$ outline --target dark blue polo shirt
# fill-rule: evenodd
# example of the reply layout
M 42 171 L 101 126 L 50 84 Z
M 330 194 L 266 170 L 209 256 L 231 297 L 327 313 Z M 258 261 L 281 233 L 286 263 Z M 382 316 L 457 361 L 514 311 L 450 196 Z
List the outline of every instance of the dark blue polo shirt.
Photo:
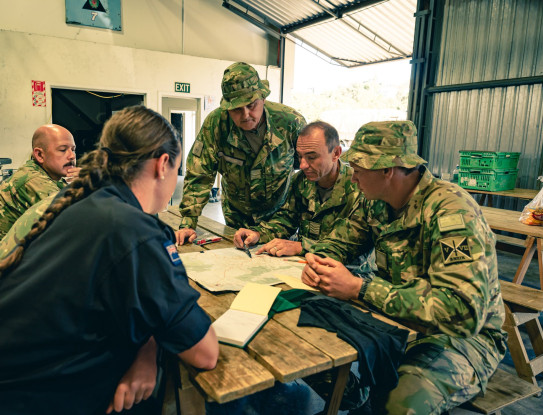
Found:
M 119 381 L 134 359 L 139 348 L 152 336 L 166 350 L 177 353 L 187 350 L 201 340 L 209 328 L 210 320 L 196 302 L 199 294 L 189 286 L 185 270 L 171 244 L 175 239 L 171 228 L 154 217 L 143 212 L 137 199 L 125 184 L 115 184 L 101 189 L 62 212 L 44 233 L 28 247 L 21 263 L 14 271 L 0 278 L 0 412 L 8 414 L 103 414 Z

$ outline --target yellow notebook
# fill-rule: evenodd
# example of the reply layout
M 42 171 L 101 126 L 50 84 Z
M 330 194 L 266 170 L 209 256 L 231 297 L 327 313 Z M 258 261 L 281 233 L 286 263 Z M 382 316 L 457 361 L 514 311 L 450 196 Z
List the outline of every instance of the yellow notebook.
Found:
M 292 288 L 295 289 L 303 289 L 309 291 L 318 291 L 318 289 L 312 287 L 302 282 L 300 277 L 294 277 L 287 275 L 275 275 L 281 280 Z
M 212 325 L 220 342 L 233 345 L 240 347 L 244 347 L 249 341 L 254 336 L 267 320 L 269 311 L 281 289 L 276 287 L 253 283 L 247 283 L 238 294 L 227 311 L 216 320 Z

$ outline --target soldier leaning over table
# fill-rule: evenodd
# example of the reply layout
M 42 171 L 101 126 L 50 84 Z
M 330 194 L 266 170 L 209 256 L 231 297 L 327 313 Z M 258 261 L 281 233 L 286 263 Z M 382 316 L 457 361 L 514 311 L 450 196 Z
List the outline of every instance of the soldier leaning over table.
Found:
M 311 251 L 313 246 L 317 241 L 326 237 L 332 230 L 336 219 L 347 217 L 361 197 L 359 190 L 351 180 L 352 168 L 340 160 L 341 152 L 338 131 L 331 125 L 322 121 L 316 121 L 307 125 L 301 130 L 297 141 L 296 148 L 300 164 L 300 171 L 293 176 L 291 189 L 284 205 L 268 220 L 248 229 L 240 228 L 234 236 L 234 244 L 241 249 L 245 243 L 249 246 L 258 243 L 265 243 L 256 253 L 259 254 L 265 252 L 273 256 L 283 256 L 302 255 Z M 365 271 L 372 271 L 371 265 L 374 261 L 373 256 L 364 254 L 361 258 L 366 267 Z
M 478 205 L 467 192 L 456 185 L 435 178 L 423 165 L 425 161 L 417 155 L 416 128 L 410 121 L 396 122 L 372 122 L 361 127 L 345 157 L 353 168 L 353 180 L 365 196 L 348 219 L 340 220 L 328 239 L 318 243 L 306 257 L 308 261 L 302 276 L 303 281 L 330 296 L 345 300 L 359 299 L 378 309 L 386 315 L 423 333 L 422 338 L 410 343 L 398 370 L 400 383 L 392 390 L 372 393 L 372 410 L 395 414 L 439 414 L 470 399 L 485 389 L 489 378 L 494 373 L 506 350 L 506 335 L 502 328 L 505 313 L 498 279 L 495 239 Z M 353 275 L 337 259 L 343 260 L 349 252 L 369 242 L 375 246 L 378 272 Z
M 208 201 L 217 171 L 222 175 L 222 207 L 226 224 L 235 228 L 253 226 L 271 217 L 285 201 L 294 165 L 295 146 L 299 131 L 305 124 L 304 117 L 289 106 L 264 100 L 270 93 L 268 81 L 260 79 L 254 67 L 242 62 L 236 62 L 225 70 L 222 81 L 223 96 L 219 108 L 210 113 L 205 120 L 187 159 L 187 170 L 180 210 L 182 216 L 180 228 L 176 233 L 178 243 L 191 242 L 196 238 L 195 230 L 199 216 Z

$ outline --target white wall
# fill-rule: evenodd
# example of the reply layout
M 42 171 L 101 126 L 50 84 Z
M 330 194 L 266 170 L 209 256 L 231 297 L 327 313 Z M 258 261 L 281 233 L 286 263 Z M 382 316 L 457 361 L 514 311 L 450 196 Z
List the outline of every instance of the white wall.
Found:
M 185 26 L 184 33 L 185 37 L 184 48 L 184 53 L 190 55 L 237 61 L 248 61 L 259 64 L 268 64 L 276 62 L 267 62 L 269 44 L 264 32 L 255 26 L 250 24 L 240 17 L 222 7 L 222 0 L 185 0 Z M 273 44 L 272 48 L 277 49 L 277 44 Z
M 267 64 L 268 39 L 264 32 L 221 6 L 223 0 L 121 0 L 122 32 L 76 25 L 66 25 L 65 0 L 0 0 L 0 28 L 4 30 L 24 32 L 76 40 L 136 48 L 236 61 L 245 60 L 252 63 L 263 65 Z M 71 2 L 84 4 L 86 0 L 70 0 Z
M 210 19 L 197 22 L 202 38 L 221 38 L 221 42 L 205 41 L 188 45 L 186 41 L 194 35 L 185 27 L 185 51 L 191 47 L 210 52 L 216 48 L 221 60 L 179 54 L 181 40 L 170 34 L 181 31 L 180 0 L 122 0 L 122 32 L 65 25 L 64 0 L 27 0 L 15 2 L 0 0 L 0 6 L 3 11 L 0 16 L 0 156 L 13 158 L 12 167 L 17 168 L 30 156 L 30 136 L 38 126 L 51 121 L 51 87 L 57 87 L 145 94 L 146 105 L 159 111 L 162 96 L 200 98 L 213 95 L 217 106 L 221 98 L 220 83 L 224 69 L 234 61 L 243 60 L 253 64 L 262 78 L 270 81 L 272 92 L 269 99 L 278 101 L 279 93 L 280 71 L 275 67 L 266 67 L 261 59 L 267 46 L 264 34 L 251 27 L 226 31 L 221 25 L 223 21 L 233 25 L 229 12 L 221 7 L 218 0 L 185 0 L 185 22 L 187 18 L 187 8 L 202 9 L 214 3 L 219 11 Z M 46 81 L 47 107 L 32 107 L 31 80 Z M 191 94 L 174 93 L 175 81 L 191 83 Z M 249 25 L 238 18 L 240 27 Z M 207 108 L 202 119 L 211 108 Z M 229 42 L 228 36 L 234 36 Z M 224 12 L 228 17 L 221 16 Z

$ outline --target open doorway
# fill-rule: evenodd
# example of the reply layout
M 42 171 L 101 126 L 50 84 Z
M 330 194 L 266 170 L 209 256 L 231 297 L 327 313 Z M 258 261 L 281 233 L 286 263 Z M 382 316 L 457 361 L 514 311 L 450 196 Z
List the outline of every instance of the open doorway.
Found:
M 339 66 L 325 61 L 316 55 L 297 45 L 295 51 L 295 57 L 293 87 L 284 102 L 302 113 L 308 122 L 319 120 L 328 122 L 338 130 L 341 146 L 346 149 L 350 146 L 358 129 L 364 124 L 371 121 L 402 120 L 407 119 L 408 98 L 411 75 L 411 64 L 407 59 L 349 68 Z
M 144 104 L 144 95 L 84 90 L 51 88 L 52 100 L 52 122 L 68 129 L 72 133 L 76 145 L 78 158 L 86 153 L 95 149 L 105 122 L 110 118 L 112 114 L 128 106 Z
M 183 160 L 180 166 L 178 173 L 179 176 L 185 176 L 185 163 L 186 157 L 195 140 L 196 134 L 196 111 L 190 111 L 170 110 L 170 121 L 171 123 L 177 131 L 181 140 L 183 148 Z
M 162 115 L 169 120 L 178 133 L 181 140 L 183 158 L 178 173 L 177 185 L 170 201 L 170 205 L 178 205 L 182 199 L 184 177 L 186 170 L 186 161 L 188 153 L 194 143 L 200 124 L 201 117 L 200 108 L 200 99 L 196 98 L 182 98 L 162 97 Z
M 195 98 L 180 98 L 162 97 L 162 114 L 174 127 L 178 131 L 182 144 L 183 158 L 178 175 L 184 176 L 186 169 L 186 160 L 188 153 L 194 142 L 199 128 L 200 120 L 199 99 Z

